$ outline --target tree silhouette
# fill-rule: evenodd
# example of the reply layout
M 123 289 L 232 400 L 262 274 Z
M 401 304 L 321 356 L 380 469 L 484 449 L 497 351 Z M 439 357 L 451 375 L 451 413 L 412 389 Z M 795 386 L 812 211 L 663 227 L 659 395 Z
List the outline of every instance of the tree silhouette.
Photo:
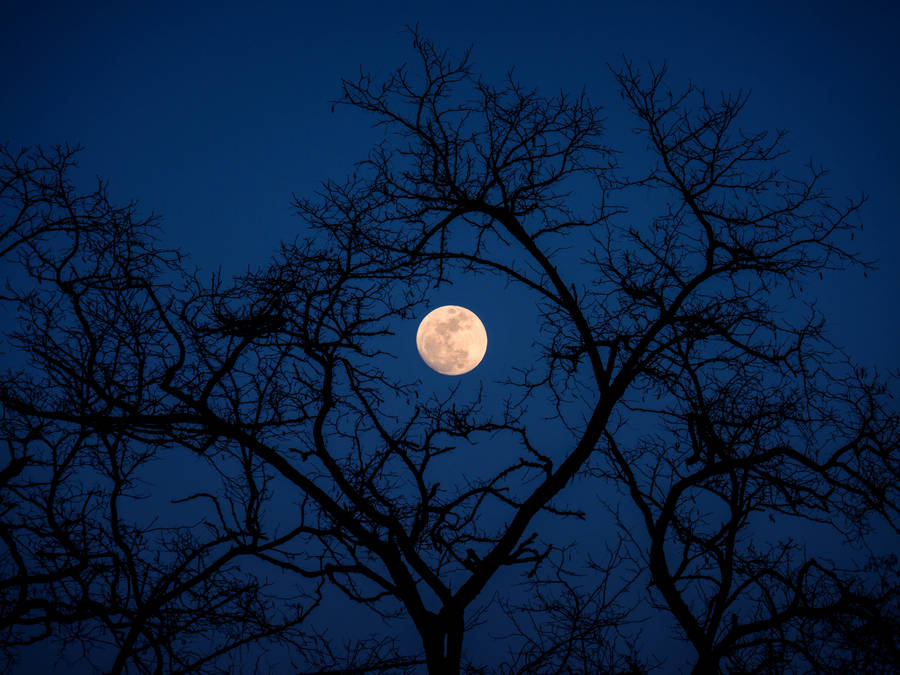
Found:
M 203 277 L 154 240 L 155 221 L 109 202 L 104 184 L 82 195 L 68 177 L 76 150 L 4 152 L 2 250 L 11 271 L 3 299 L 10 309 L 0 399 L 7 459 L 2 474 L 2 615 L 6 653 L 52 636 L 80 645 L 102 673 L 262 671 L 267 647 L 290 655 L 297 672 L 645 672 L 661 662 L 636 622 L 664 614 L 695 653 L 694 672 L 893 671 L 897 664 L 897 558 L 876 554 L 837 559 L 832 546 L 896 532 L 899 422 L 886 381 L 855 366 L 826 340 L 821 317 L 799 296 L 805 276 L 865 263 L 846 248 L 861 202 L 835 203 L 820 186 L 824 172 L 811 165 L 804 179 L 783 175 L 783 135 L 743 134 L 735 122 L 747 98 L 667 90 L 664 69 L 642 74 L 627 61 L 614 75 L 647 143 L 647 170 L 629 179 L 604 141 L 601 112 L 585 95 L 545 97 L 510 78 L 496 87 L 473 75 L 468 53 L 456 59 L 414 34 L 418 68 L 344 81 L 341 104 L 369 113 L 386 134 L 352 176 L 296 203 L 307 236 L 285 244 L 272 264 L 231 280 Z M 502 405 L 458 393 L 430 399 L 385 367 L 385 339 L 400 320 L 422 315 L 432 291 L 462 274 L 496 276 L 517 287 L 540 310 L 539 359 L 506 381 L 509 397 Z M 605 508 L 619 527 L 601 552 L 560 545 L 554 526 Z M 318 624 L 320 606 L 338 593 L 379 617 L 345 644 Z M 504 654 L 476 655 L 464 651 L 464 635 L 498 607 L 508 614 Z M 632 216 L 623 204 L 649 196 L 665 208 L 654 217 Z M 492 462 L 459 462 L 478 448 L 492 447 Z M 399 639 L 404 621 L 415 627 L 417 648 Z M 519 591 L 501 592 L 497 579 L 522 581 Z M 172 471 L 189 476 L 188 485 L 171 486 Z

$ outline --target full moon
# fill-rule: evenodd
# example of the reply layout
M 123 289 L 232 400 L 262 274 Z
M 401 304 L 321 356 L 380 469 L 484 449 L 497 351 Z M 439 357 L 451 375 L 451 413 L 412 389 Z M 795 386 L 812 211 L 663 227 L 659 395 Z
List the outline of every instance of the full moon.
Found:
M 426 364 L 434 370 L 445 375 L 460 375 L 470 371 L 480 364 L 485 354 L 487 346 L 487 335 L 484 326 L 476 314 L 461 306 L 447 305 L 433 310 L 424 317 L 417 330 L 416 343 L 419 354 Z

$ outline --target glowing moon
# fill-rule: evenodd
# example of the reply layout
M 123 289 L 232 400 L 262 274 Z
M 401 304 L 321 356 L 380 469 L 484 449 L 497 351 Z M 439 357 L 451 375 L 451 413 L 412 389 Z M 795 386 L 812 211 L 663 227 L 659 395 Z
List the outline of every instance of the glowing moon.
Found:
M 487 335 L 484 326 L 476 314 L 463 307 L 452 305 L 446 305 L 433 310 L 424 317 L 417 330 L 416 341 L 418 352 L 426 364 L 434 370 L 445 375 L 461 375 L 474 369 L 482 360 L 486 352 L 487 344 Z

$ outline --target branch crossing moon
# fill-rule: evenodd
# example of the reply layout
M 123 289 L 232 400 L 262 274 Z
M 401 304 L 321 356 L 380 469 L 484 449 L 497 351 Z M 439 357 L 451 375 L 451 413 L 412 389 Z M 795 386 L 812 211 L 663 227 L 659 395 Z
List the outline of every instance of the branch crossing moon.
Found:
M 480 364 L 485 354 L 487 346 L 487 336 L 485 328 L 478 316 L 464 307 L 452 305 L 446 305 L 433 310 L 424 317 L 417 330 L 416 343 L 419 354 L 425 363 L 434 370 L 445 375 L 460 375 L 470 371 Z

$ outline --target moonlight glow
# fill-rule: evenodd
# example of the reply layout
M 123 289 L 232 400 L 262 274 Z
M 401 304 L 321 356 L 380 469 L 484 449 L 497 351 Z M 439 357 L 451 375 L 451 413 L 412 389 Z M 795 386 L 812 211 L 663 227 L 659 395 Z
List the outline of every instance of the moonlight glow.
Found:
M 447 304 L 428 313 L 420 323 L 416 337 L 417 348 L 421 357 L 429 367 L 440 373 L 447 375 L 459 375 L 469 372 L 479 364 L 485 355 L 487 346 L 487 336 L 484 326 L 476 314 L 465 308 Z

